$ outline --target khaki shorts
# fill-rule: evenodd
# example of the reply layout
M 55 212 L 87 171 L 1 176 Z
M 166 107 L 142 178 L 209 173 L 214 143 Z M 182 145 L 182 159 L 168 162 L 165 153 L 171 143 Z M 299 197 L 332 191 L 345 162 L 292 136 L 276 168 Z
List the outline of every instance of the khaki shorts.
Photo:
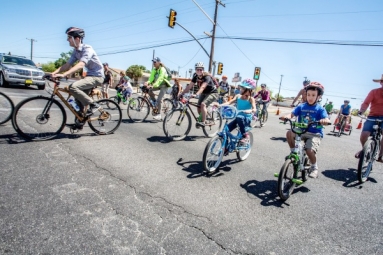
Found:
M 201 103 L 205 103 L 207 108 L 207 106 L 208 106 L 212 103 L 218 100 L 218 96 L 219 97 L 218 93 L 214 93 L 210 94 L 201 94 L 198 101 L 198 107 L 199 105 L 200 107 Z
M 320 134 L 316 134 L 307 132 L 301 136 L 301 138 L 304 142 L 305 140 L 305 149 L 312 149 L 315 153 L 318 151 L 321 140 L 321 138 Z
M 109 90 L 110 84 L 108 83 L 103 83 L 101 87 L 101 91 L 105 93 L 108 93 L 108 88 Z

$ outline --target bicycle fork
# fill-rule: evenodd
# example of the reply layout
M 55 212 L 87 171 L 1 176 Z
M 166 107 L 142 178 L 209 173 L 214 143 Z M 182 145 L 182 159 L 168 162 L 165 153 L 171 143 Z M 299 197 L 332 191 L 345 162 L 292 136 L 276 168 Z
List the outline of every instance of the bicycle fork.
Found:
M 178 125 L 179 127 L 182 122 L 186 114 L 187 108 L 184 108 L 182 112 L 179 116 L 176 123 L 177 127 Z

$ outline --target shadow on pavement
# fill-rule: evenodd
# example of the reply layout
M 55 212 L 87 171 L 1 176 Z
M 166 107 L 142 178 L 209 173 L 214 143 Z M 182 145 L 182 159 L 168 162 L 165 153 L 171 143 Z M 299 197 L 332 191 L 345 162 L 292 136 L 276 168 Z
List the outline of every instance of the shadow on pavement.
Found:
M 183 169 L 182 170 L 191 173 L 186 177 L 188 178 L 209 177 L 207 178 L 214 177 L 218 177 L 223 175 L 224 173 L 220 172 L 222 171 L 227 172 L 231 171 L 232 168 L 226 165 L 229 165 L 231 161 L 239 161 L 237 160 L 227 160 L 222 162 L 219 168 L 215 171 L 211 173 L 204 171 L 204 169 L 202 161 L 184 161 L 183 163 L 183 158 L 180 158 L 177 162 L 178 165 L 183 167 Z
M 261 205 L 266 206 L 272 206 L 279 207 L 283 208 L 283 204 L 288 206 L 290 205 L 285 202 L 284 202 L 278 198 L 277 189 L 277 181 L 275 180 L 267 180 L 260 182 L 256 180 L 252 180 L 248 181 L 244 184 L 240 184 L 241 187 L 246 190 L 246 192 L 255 196 L 261 199 Z
M 42 142 L 47 140 L 37 141 L 32 141 L 25 139 L 17 134 L 18 133 L 16 133 L 12 134 L 0 135 L 0 144 L 18 144 L 32 142 Z M 69 139 L 77 139 L 82 137 L 93 136 L 98 136 L 97 134 L 93 133 L 89 133 L 83 134 L 75 133 L 73 134 L 60 134 L 56 137 L 49 140 Z
M 287 141 L 286 137 L 271 137 L 270 140 L 279 141 L 287 142 L 285 141 Z
M 322 172 L 323 175 L 334 180 L 338 181 L 343 182 L 343 186 L 349 188 L 354 187 L 358 187 L 359 189 L 363 188 L 362 184 L 358 182 L 357 173 L 357 169 L 351 168 L 347 169 L 349 170 L 342 169 L 326 170 Z M 368 181 L 373 183 L 377 183 L 377 182 L 374 178 L 370 177 L 369 176 Z
M 165 136 L 153 136 L 146 139 L 150 142 L 168 143 L 172 142 L 171 141 L 170 139 Z

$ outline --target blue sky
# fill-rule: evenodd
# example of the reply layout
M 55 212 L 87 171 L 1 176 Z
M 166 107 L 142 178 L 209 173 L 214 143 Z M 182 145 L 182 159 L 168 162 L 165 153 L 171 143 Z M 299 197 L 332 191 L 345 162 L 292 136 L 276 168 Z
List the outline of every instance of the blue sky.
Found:
M 208 64 L 209 60 L 205 53 L 195 41 L 152 49 L 135 50 L 151 46 L 191 39 L 189 35 L 177 25 L 173 30 L 166 25 L 170 7 L 177 11 L 177 21 L 197 37 L 201 37 L 212 30 L 212 24 L 191 0 L 178 0 L 156 1 L 152 0 L 132 1 L 120 1 L 116 0 L 102 1 L 75 0 L 59 1 L 38 0 L 32 1 L 20 0 L 2 2 L 3 13 L 0 17 L 1 28 L 0 52 L 11 52 L 18 55 L 30 56 L 30 42 L 26 38 L 35 38 L 33 60 L 37 63 L 45 63 L 57 59 L 61 52 L 68 52 L 70 48 L 64 32 L 70 26 L 85 28 L 86 34 L 84 42 L 93 46 L 103 62 L 108 62 L 111 67 L 125 69 L 134 64 L 139 64 L 150 68 L 153 51 L 168 66 L 175 71 L 179 69 L 182 76 L 199 61 Z M 301 87 L 304 77 L 322 83 L 325 87 L 324 101 L 332 100 L 337 108 L 346 99 L 350 99 L 352 107 L 357 109 L 370 90 L 380 86 L 371 79 L 380 78 L 383 73 L 381 62 L 383 58 L 383 47 L 345 46 L 217 39 L 215 45 L 214 60 L 224 63 L 223 72 L 231 79 L 237 71 L 244 78 L 252 78 L 255 66 L 260 66 L 262 70 L 259 83 L 266 83 L 276 94 L 283 74 L 281 90 L 282 96 L 295 96 Z M 239 37 L 320 40 L 329 40 L 383 43 L 383 0 L 354 0 L 342 1 L 324 0 L 320 1 L 306 0 L 222 0 L 226 7 L 220 6 L 218 12 L 218 26 L 216 32 L 216 37 L 235 36 Z M 215 4 L 215 0 L 195 0 L 213 19 Z M 201 43 L 210 52 L 210 39 L 201 39 Z

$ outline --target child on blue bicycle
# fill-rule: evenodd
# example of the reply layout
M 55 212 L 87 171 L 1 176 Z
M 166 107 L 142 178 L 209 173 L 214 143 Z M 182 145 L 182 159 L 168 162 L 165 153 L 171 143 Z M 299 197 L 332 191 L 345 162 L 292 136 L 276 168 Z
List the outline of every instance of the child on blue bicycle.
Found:
M 240 111 L 234 120 L 228 124 L 228 129 L 229 127 L 230 132 L 238 126 L 240 131 L 242 135 L 241 143 L 247 143 L 249 136 L 246 132 L 246 127 L 249 127 L 252 119 L 252 116 L 256 109 L 255 104 L 255 99 L 251 96 L 253 90 L 256 86 L 256 82 L 251 79 L 245 79 L 239 86 L 240 93 L 233 98 L 229 101 L 220 105 L 216 101 L 214 104 L 219 106 L 226 105 L 230 105 L 236 103 L 237 109 Z
M 299 122 L 303 123 L 307 123 L 310 121 L 319 121 L 322 125 L 326 124 L 330 122 L 326 111 L 318 102 L 321 98 L 324 92 L 324 86 L 317 82 L 311 82 L 305 88 L 307 96 L 307 101 L 304 103 L 297 106 L 291 113 L 280 118 L 282 120 L 291 118 L 297 116 Z M 309 177 L 314 178 L 318 178 L 318 169 L 316 155 L 317 151 L 319 148 L 320 142 L 323 137 L 323 127 L 318 128 L 313 126 L 308 129 L 308 132 L 304 133 L 301 137 L 305 142 L 305 147 L 306 153 L 311 163 L 311 167 Z M 292 151 L 295 146 L 295 134 L 289 130 L 286 134 L 287 141 L 289 146 Z

